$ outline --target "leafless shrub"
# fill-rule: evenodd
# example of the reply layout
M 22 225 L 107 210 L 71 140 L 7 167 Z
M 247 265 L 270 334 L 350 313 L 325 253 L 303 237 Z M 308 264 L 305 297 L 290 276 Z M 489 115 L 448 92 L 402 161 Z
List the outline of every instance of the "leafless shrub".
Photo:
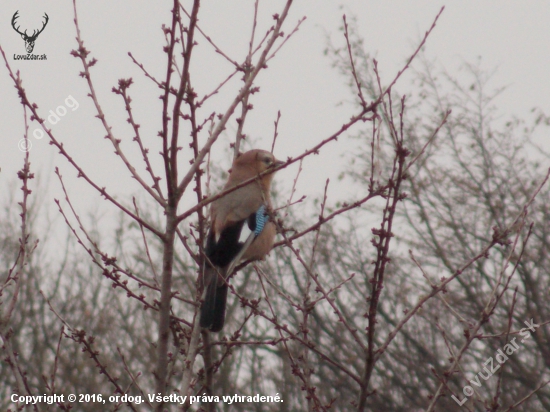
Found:
M 256 31 L 257 1 L 254 10 L 255 18 L 247 56 L 241 63 L 224 53 L 199 25 L 200 1 L 194 1 L 189 11 L 175 0 L 169 25 L 164 26 L 166 71 L 160 76 L 130 56 L 146 77 L 159 87 L 163 104 L 160 140 L 152 144 L 143 136 L 132 108 L 131 79 L 120 79 L 112 91 L 121 98 L 141 159 L 128 158 L 103 109 L 94 88 L 93 71 L 97 61 L 83 43 L 75 4 L 77 47 L 71 54 L 81 62 L 83 77 L 108 142 L 142 190 L 134 199 L 120 199 L 93 180 L 64 147 L 62 137 L 45 128 L 50 141 L 85 182 L 120 213 L 119 226 L 102 241 L 106 234 L 85 220 L 71 202 L 71 189 L 56 170 L 66 198 L 55 201 L 72 237 L 60 269 L 44 268 L 33 257 L 26 222 L 29 172 L 28 151 L 22 172 L 23 190 L 20 243 L 13 242 L 15 226 L 8 226 L 5 257 L 15 263 L 5 266 L 1 329 L 4 350 L 2 406 L 11 407 L 8 394 L 81 393 L 141 395 L 145 403 L 108 403 L 109 410 L 196 410 L 197 405 L 149 401 L 149 393 L 197 396 L 203 410 L 233 410 L 222 395 L 279 395 L 284 402 L 267 404 L 239 403 L 238 410 L 394 410 L 459 410 L 454 400 L 487 358 L 504 345 L 531 319 L 541 325 L 490 381 L 484 382 L 463 406 L 469 410 L 548 409 L 548 354 L 545 297 L 547 292 L 545 206 L 547 175 L 531 165 L 515 140 L 515 128 L 494 129 L 482 73 L 473 71 L 474 88 L 470 90 L 453 81 L 452 93 L 440 95 L 441 87 L 428 66 L 417 72 L 419 96 L 410 99 L 395 92 L 399 80 L 425 44 L 442 11 L 401 70 L 384 86 L 375 61 L 369 58 L 353 28 L 344 17 L 342 48 L 329 46 L 328 52 L 348 79 L 358 105 L 348 121 L 302 154 L 294 154 L 282 168 L 298 162 L 299 169 L 288 199 L 276 197 L 279 240 L 266 263 L 243 262 L 232 282 L 227 326 L 220 336 L 201 331 L 198 324 L 208 204 L 229 192 L 215 194 L 209 154 L 232 118 L 238 125 L 232 148 L 235 157 L 243 143 L 247 113 L 257 89 L 256 77 L 301 24 L 286 23 L 291 0 L 273 17 L 273 24 L 261 39 Z M 329 180 L 316 203 L 313 219 L 295 187 L 305 159 L 334 143 L 348 132 L 358 136 L 349 174 L 358 188 L 356 197 L 345 202 L 328 199 Z M 191 63 L 198 36 L 233 66 L 225 81 L 206 92 L 193 88 Z M 242 75 L 242 86 L 227 108 L 205 115 L 199 110 L 204 102 L 237 77 Z M 32 120 L 44 124 L 41 113 L 1 50 L 22 104 Z M 155 170 L 149 154 L 160 152 L 164 170 Z M 69 410 L 71 405 L 63 400 L 50 409 Z M 191 206 L 181 199 L 192 191 L 195 201 Z M 97 404 L 79 404 L 82 410 L 97 410 Z M 192 156 L 190 167 L 180 152 Z M 217 406 L 206 397 L 221 398 Z

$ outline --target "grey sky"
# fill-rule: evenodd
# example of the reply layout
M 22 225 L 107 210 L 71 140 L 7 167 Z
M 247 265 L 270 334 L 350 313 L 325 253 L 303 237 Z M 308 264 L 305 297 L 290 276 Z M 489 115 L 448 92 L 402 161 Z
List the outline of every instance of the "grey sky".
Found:
M 350 116 L 349 106 L 337 104 L 351 98 L 342 78 L 330 65 L 330 60 L 323 55 L 327 33 L 340 45 L 343 41 L 339 28 L 343 13 L 356 16 L 368 52 L 377 55 L 384 84 L 388 83 L 403 64 L 442 6 L 447 6 L 426 47 L 427 56 L 460 78 L 458 69 L 462 62 L 482 57 L 482 67 L 489 70 L 498 66 L 494 86 L 510 86 L 497 101 L 503 113 L 526 117 L 534 106 L 550 114 L 548 70 L 550 66 L 550 1 L 463 0 L 459 1 L 349 1 L 307 0 L 294 4 L 285 32 L 289 32 L 301 17 L 308 16 L 300 29 L 258 78 L 261 93 L 253 96 L 254 110 L 250 113 L 245 132 L 257 140 L 259 147 L 270 149 L 276 112 L 281 109 L 282 117 L 275 154 L 283 158 L 296 155 L 334 132 Z M 0 6 L 0 42 L 13 69 L 21 71 L 29 97 L 38 104 L 44 118 L 71 96 L 79 103 L 78 110 L 69 110 L 52 129 L 68 149 L 98 183 L 114 192 L 135 193 L 138 189 L 113 153 L 88 98 L 86 84 L 78 75 L 81 65 L 68 53 L 76 46 L 72 2 L 3 0 Z M 140 163 L 120 98 L 109 92 L 119 78 L 133 77 L 135 83 L 130 90 L 137 119 L 153 153 L 158 153 L 156 133 L 160 126 L 160 90 L 143 76 L 127 55 L 128 50 L 154 74 L 162 78 L 165 66 L 160 25 L 169 19 L 170 1 L 95 1 L 77 3 L 82 33 L 86 45 L 99 61 L 92 73 L 95 86 L 115 134 L 124 141 L 123 148 Z M 241 61 L 247 50 L 253 10 L 253 1 L 204 1 L 199 26 L 232 58 Z M 3 62 L 0 71 L 0 187 L 4 190 L 22 164 L 22 152 L 17 148 L 23 132 L 22 110 Z M 39 140 L 32 137 L 31 160 L 35 171 L 40 171 L 44 180 L 53 180 L 53 166 L 59 166 L 82 206 L 97 198 L 97 194 L 74 179 L 75 173 L 47 142 L 47 137 Z M 211 91 L 230 71 L 230 66 L 200 36 L 192 74 L 195 87 L 201 96 Z M 299 194 L 321 194 L 325 177 L 334 178 L 342 168 L 339 154 L 344 146 L 333 145 L 305 163 Z M 23 39 L 11 28 L 11 17 L 16 10 L 20 11 L 19 24 L 32 30 L 40 27 L 44 11 L 51 17 L 48 26 L 36 41 L 35 54 L 47 53 L 47 61 L 14 61 L 13 54 L 25 54 Z M 260 1 L 258 34 L 262 34 L 271 23 L 272 14 L 280 11 L 283 1 Z M 202 113 L 223 112 L 240 82 L 233 82 L 225 92 L 213 98 Z M 47 202 L 60 195 L 57 181 L 51 181 Z M 295 168 L 281 173 L 277 180 L 290 182 Z M 236 124 L 232 120 L 227 132 L 233 137 Z M 220 144 L 215 150 L 220 158 L 226 145 Z M 407 89 L 402 80 L 397 89 Z M 38 126 L 32 122 L 31 132 Z

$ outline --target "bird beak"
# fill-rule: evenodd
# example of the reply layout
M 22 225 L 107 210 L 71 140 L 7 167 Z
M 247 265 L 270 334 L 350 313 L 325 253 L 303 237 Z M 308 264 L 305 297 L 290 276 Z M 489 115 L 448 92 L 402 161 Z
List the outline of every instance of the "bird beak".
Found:
M 278 160 L 274 162 L 273 167 L 275 168 L 280 166 L 286 163 L 283 161 Z

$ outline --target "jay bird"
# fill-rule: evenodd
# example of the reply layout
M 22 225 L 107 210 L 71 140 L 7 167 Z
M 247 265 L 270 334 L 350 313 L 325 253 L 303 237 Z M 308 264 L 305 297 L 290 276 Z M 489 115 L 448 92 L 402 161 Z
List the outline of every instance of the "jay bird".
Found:
M 267 211 L 271 210 L 270 185 L 274 174 L 268 172 L 249 184 L 239 188 L 212 202 L 210 210 L 211 224 L 207 238 L 205 250 L 206 260 L 203 280 L 206 291 L 200 314 L 200 326 L 213 332 L 219 332 L 224 325 L 228 285 L 228 278 L 239 260 L 260 260 L 271 250 L 276 233 L 275 224 L 268 219 Z M 226 190 L 284 163 L 279 161 L 269 152 L 262 150 L 252 150 L 238 156 L 234 161 L 228 180 L 223 189 Z

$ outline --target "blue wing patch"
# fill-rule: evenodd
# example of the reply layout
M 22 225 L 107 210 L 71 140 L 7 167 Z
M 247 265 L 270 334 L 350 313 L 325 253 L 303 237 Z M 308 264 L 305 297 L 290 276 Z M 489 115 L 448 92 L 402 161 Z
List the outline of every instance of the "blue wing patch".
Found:
M 262 204 L 257 211 L 249 216 L 239 230 L 240 229 L 238 241 L 242 246 L 253 233 L 255 238 L 260 235 L 269 219 L 269 217 L 266 213 L 266 207 Z
M 263 205 L 262 204 L 255 214 L 255 224 L 254 233 L 256 237 L 261 233 L 263 229 L 269 218 L 267 214 L 265 212 L 265 206 Z

